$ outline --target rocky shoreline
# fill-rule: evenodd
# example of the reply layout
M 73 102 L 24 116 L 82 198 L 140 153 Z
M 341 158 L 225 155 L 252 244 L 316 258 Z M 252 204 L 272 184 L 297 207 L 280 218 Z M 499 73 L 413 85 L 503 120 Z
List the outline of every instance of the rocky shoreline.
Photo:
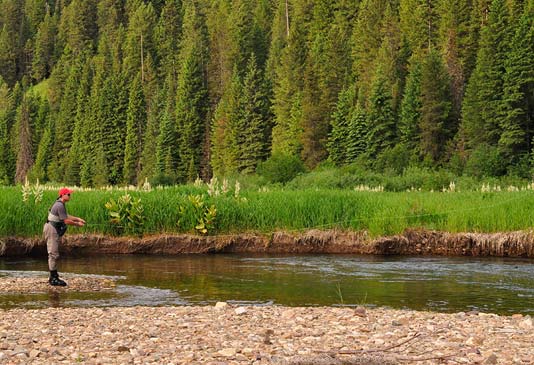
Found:
M 241 253 L 276 254 L 349 254 L 475 256 L 514 257 L 534 258 L 534 231 L 523 231 L 499 233 L 453 233 L 410 229 L 399 235 L 375 238 L 370 238 L 366 231 L 356 232 L 311 230 L 301 233 L 276 232 L 268 236 L 259 234 L 239 234 L 214 236 L 178 235 L 168 235 L 164 234 L 140 237 L 116 237 L 92 234 L 80 235 L 66 235 L 60 247 L 61 255 L 116 254 L 170 254 Z M 0 241 L 0 256 L 16 256 L 23 255 L 46 256 L 46 243 L 39 237 L 30 238 L 22 237 L 2 237 Z
M 474 312 L 450 314 L 371 308 L 248 306 L 234 306 L 222 303 L 212 306 L 102 308 L 54 308 L 34 310 L 15 309 L 2 311 L 0 322 L 0 363 L 5 364 L 195 364 L 369 364 L 534 364 L 534 330 L 532 317 L 522 315 L 502 316 Z

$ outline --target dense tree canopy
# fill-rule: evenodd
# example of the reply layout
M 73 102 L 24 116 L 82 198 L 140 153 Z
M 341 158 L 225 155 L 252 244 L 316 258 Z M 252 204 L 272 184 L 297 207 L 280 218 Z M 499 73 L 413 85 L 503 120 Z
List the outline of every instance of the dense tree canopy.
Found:
M 391 168 L 397 171 L 415 165 L 474 171 L 481 165 L 489 175 L 513 173 L 531 177 L 534 167 L 534 0 L 94 0 L 0 0 L 0 185 L 21 182 L 26 178 L 90 186 L 109 184 L 141 184 L 147 179 L 160 183 L 181 183 L 217 174 L 254 173 L 258 165 L 274 154 L 297 157 L 311 169 L 327 160 L 338 166 L 356 163 L 377 169 Z

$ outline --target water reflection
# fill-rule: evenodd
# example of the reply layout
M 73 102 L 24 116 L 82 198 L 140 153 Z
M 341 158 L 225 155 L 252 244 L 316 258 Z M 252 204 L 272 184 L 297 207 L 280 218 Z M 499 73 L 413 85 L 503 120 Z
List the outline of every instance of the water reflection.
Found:
M 217 301 L 231 301 L 241 303 L 296 305 L 367 305 L 451 312 L 473 310 L 501 313 L 534 313 L 531 303 L 534 293 L 534 260 L 503 259 L 442 258 L 360 256 L 278 256 L 198 255 L 184 256 L 124 256 L 96 256 L 80 258 L 65 258 L 61 263 L 61 271 L 70 273 L 113 276 L 119 278 L 117 293 L 97 294 L 70 293 L 57 297 L 48 297 L 49 306 L 155 305 L 196 304 L 213 303 Z M 46 260 L 24 259 L 0 259 L 0 269 L 10 273 L 42 270 L 46 269 Z M 23 305 L 35 301 L 10 297 L 10 301 Z

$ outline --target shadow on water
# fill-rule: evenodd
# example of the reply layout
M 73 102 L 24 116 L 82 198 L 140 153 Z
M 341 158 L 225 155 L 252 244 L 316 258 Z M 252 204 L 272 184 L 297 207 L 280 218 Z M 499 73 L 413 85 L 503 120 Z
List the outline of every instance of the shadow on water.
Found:
M 322 255 L 306 256 L 259 256 L 213 255 L 164 256 L 121 255 L 117 256 L 94 256 L 79 258 L 66 258 L 61 261 L 60 271 L 71 274 L 109 276 L 117 279 L 117 289 L 112 292 L 90 293 L 76 293 L 70 292 L 26 295 L 0 294 L 0 307 L 51 307 L 108 306 L 210 304 L 219 301 L 241 303 L 304 306 L 361 305 L 452 312 L 474 310 L 505 314 L 517 313 L 532 314 L 534 310 L 531 304 L 534 299 L 534 260 L 490 258 L 402 257 Z M 5 258 L 0 260 L 0 275 L 46 275 L 46 260 L 31 258 Z

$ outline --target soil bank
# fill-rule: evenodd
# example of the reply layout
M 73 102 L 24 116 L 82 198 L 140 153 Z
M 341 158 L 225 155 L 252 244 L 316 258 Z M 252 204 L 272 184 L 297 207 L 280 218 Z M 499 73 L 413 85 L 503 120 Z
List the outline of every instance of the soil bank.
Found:
M 534 258 L 534 231 L 521 231 L 502 233 L 450 233 L 437 231 L 409 229 L 399 235 L 375 238 L 370 238 L 366 232 L 350 232 L 331 230 L 327 231 L 313 230 L 301 233 L 276 232 L 268 236 L 259 234 L 241 234 L 216 236 L 174 235 L 163 234 L 140 237 L 118 237 L 98 235 L 76 235 L 66 234 L 60 248 L 62 255 L 119 254 L 196 254 L 219 253 L 273 254 L 343 254 L 398 255 L 478 256 Z M 0 241 L 0 256 L 18 256 L 22 255 L 39 256 L 46 256 L 46 243 L 41 237 L 2 237 Z

